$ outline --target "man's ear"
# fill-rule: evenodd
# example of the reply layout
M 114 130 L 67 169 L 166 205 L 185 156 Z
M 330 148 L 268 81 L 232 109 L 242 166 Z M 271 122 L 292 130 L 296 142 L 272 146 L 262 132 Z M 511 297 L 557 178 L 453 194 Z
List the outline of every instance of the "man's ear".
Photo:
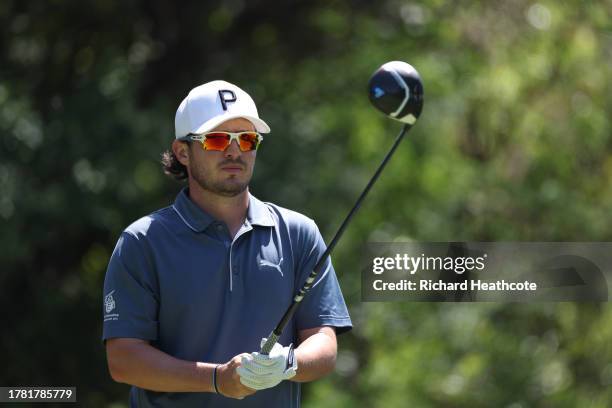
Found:
M 174 140 L 172 144 L 172 150 L 174 154 L 177 158 L 180 163 L 188 167 L 189 163 L 189 144 L 178 140 Z

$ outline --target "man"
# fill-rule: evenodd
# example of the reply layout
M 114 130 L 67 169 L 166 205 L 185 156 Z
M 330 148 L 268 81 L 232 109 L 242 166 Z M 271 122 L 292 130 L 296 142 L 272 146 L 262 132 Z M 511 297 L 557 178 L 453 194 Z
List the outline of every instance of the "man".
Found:
M 213 81 L 193 89 L 178 107 L 175 120 L 176 139 L 163 157 L 165 171 L 179 179 L 186 178 L 188 186 L 179 193 L 173 205 L 142 218 L 131 225 L 121 234 L 108 266 L 104 287 L 104 318 L 103 331 L 110 374 L 115 381 L 131 384 L 130 407 L 298 407 L 300 403 L 300 383 L 317 379 L 333 370 L 337 351 L 336 334 L 350 330 L 351 322 L 330 260 L 268 357 L 258 353 L 263 336 L 268 334 L 281 316 L 325 249 L 325 244 L 314 222 L 305 216 L 269 203 L 263 203 L 250 194 L 248 186 L 253 172 L 257 149 L 269 127 L 258 115 L 255 104 L 248 94 L 236 86 L 224 81 Z

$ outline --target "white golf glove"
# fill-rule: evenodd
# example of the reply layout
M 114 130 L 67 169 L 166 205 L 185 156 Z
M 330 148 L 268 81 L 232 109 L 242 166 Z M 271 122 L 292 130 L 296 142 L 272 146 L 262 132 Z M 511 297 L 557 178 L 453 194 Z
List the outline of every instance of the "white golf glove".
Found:
M 258 352 L 254 352 L 247 356 L 242 356 L 241 367 L 237 368 L 241 383 L 250 388 L 257 390 L 261 390 L 274 387 L 282 381 L 289 379 L 296 375 L 297 367 L 297 361 L 294 356 L 294 350 L 292 344 L 287 347 L 283 347 L 280 343 L 276 343 L 271 350 L 269 355 L 263 355 Z M 262 347 L 267 338 L 263 338 L 261 343 Z

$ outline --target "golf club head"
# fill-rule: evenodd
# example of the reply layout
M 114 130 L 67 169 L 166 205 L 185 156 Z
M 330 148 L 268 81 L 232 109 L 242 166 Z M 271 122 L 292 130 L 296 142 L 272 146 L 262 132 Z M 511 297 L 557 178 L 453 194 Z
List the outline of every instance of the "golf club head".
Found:
M 392 61 L 384 64 L 378 69 L 373 74 L 369 81 L 369 99 L 374 106 L 391 118 L 410 125 L 414 124 L 421 113 L 423 104 L 423 85 L 419 74 L 414 67 L 407 63 L 400 61 Z

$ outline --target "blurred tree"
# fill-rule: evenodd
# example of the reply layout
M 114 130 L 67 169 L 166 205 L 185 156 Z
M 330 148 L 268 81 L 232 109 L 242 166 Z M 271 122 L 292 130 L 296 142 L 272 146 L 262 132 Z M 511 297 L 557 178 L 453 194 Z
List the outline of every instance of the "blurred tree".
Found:
M 400 128 L 369 107 L 365 92 L 368 76 L 385 61 L 397 59 L 412 63 L 424 78 L 426 103 L 422 117 L 385 172 L 337 250 L 334 260 L 357 327 L 342 339 L 337 374 L 305 387 L 304 406 L 540 407 L 603 407 L 612 405 L 611 308 L 607 305 L 569 304 L 518 305 L 368 304 L 359 302 L 360 248 L 369 240 L 612 240 L 612 165 L 611 152 L 612 4 L 608 1 L 529 2 L 522 0 L 501 3 L 424 1 L 268 1 L 190 2 L 94 0 L 90 1 L 0 1 L 0 262 L 3 367 L 0 385 L 39 384 L 77 385 L 81 406 L 126 405 L 127 387 L 113 383 L 108 375 L 101 341 L 101 287 L 108 258 L 120 230 L 137 218 L 170 202 L 180 186 L 163 177 L 157 162 L 173 138 L 173 114 L 183 96 L 195 85 L 220 77 L 237 83 L 251 93 L 273 131 L 262 146 L 252 190 L 257 197 L 303 212 L 315 219 L 329 238 Z

